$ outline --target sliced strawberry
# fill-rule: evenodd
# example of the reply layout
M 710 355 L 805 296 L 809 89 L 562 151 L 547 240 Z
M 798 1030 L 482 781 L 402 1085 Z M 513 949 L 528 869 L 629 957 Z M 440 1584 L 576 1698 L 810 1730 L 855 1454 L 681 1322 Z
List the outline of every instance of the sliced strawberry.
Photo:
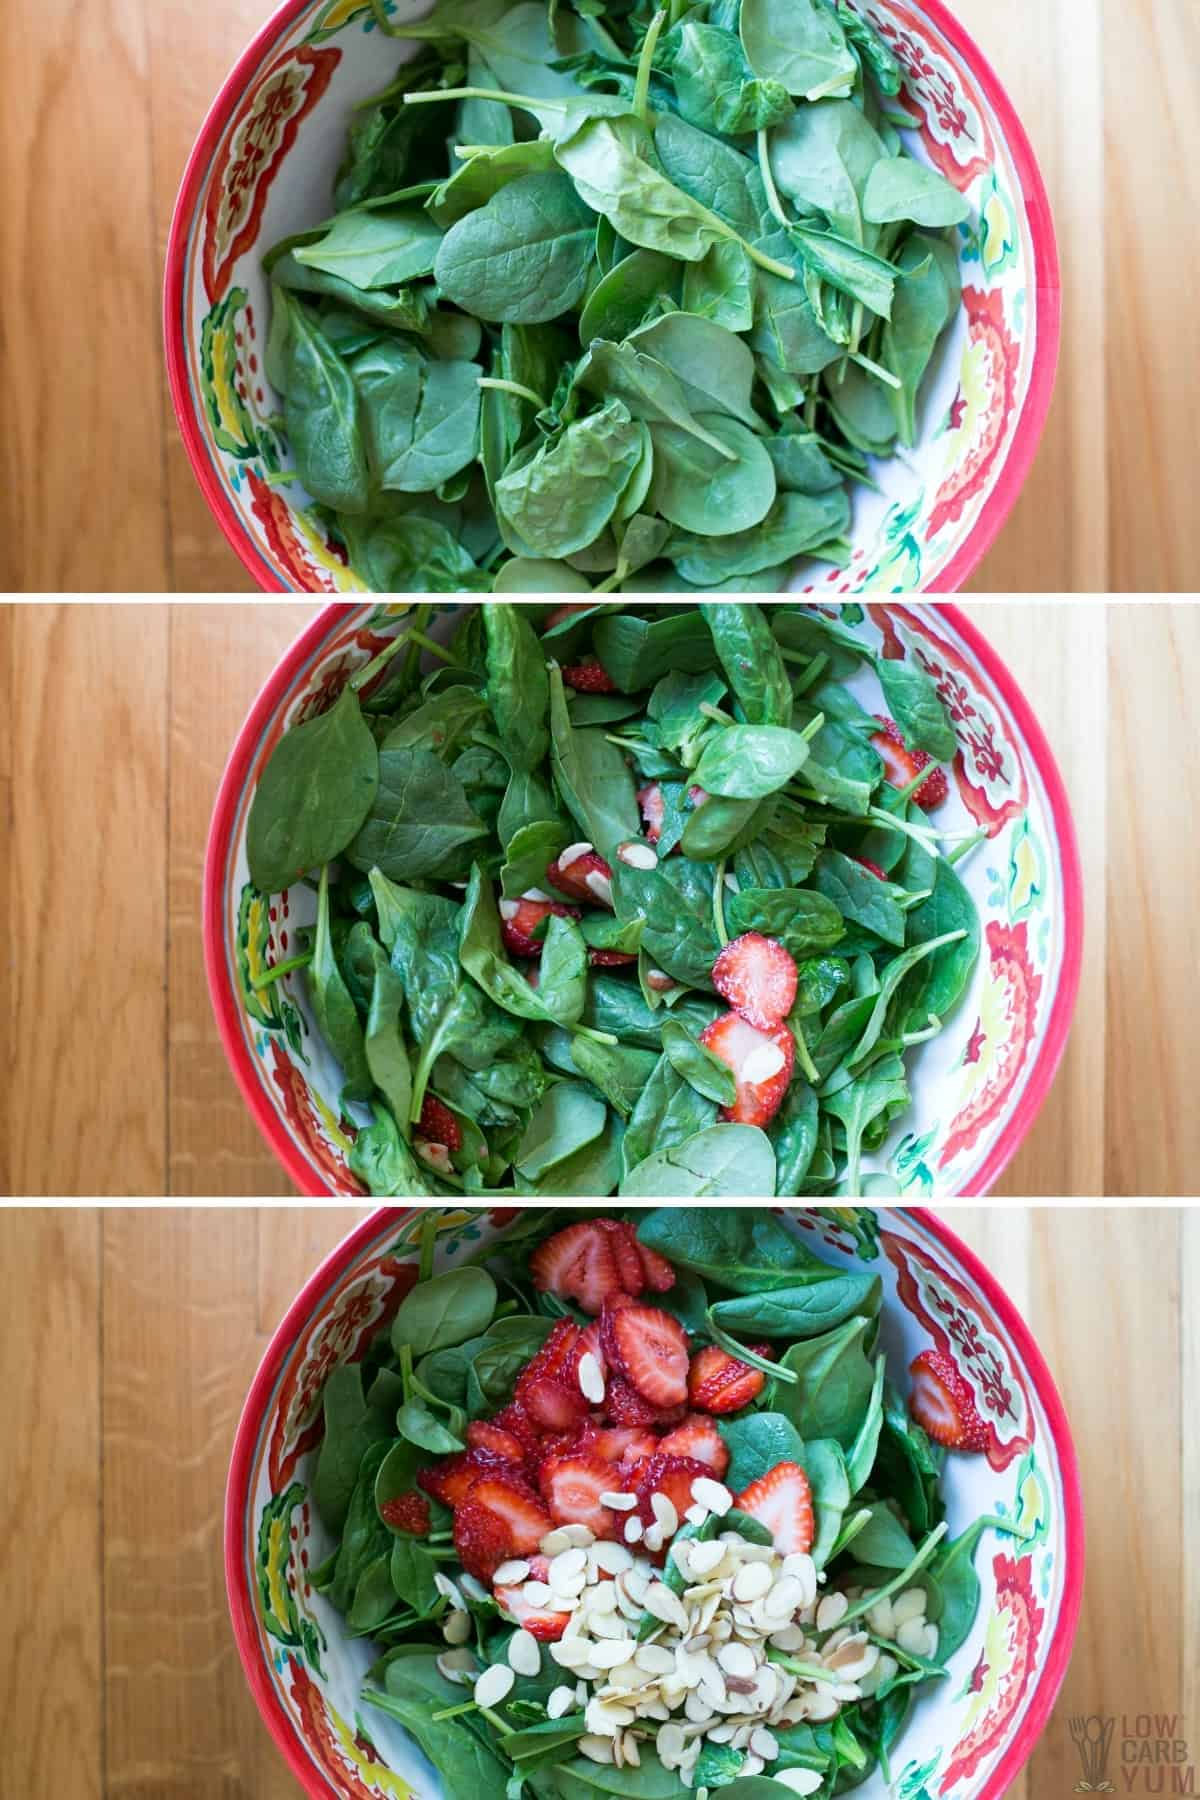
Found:
M 599 1331 L 604 1363 L 610 1375 L 615 1368 L 618 1354 L 613 1333 L 613 1322 L 617 1312 L 638 1304 L 637 1299 L 621 1289 L 606 1299 L 596 1323 Z
M 635 964 L 638 959 L 636 954 L 623 952 L 613 949 L 600 949 L 589 946 L 588 955 L 590 965 L 594 967 L 620 967 Z
M 761 1031 L 769 1032 L 787 1017 L 795 1000 L 798 977 L 796 963 L 788 951 L 776 940 L 752 930 L 727 943 L 718 956 L 712 970 L 713 983 L 717 991 L 736 1012 Z
M 639 1241 L 638 1247 L 643 1266 L 646 1287 L 654 1292 L 668 1292 L 675 1284 L 676 1277 L 673 1267 L 667 1259 Z
M 490 1582 L 496 1568 L 513 1555 L 506 1524 L 501 1517 L 484 1505 L 468 1500 L 454 1511 L 454 1545 L 462 1568 L 483 1582 Z
M 617 1426 L 590 1430 L 588 1437 L 588 1448 L 608 1464 L 629 1464 L 655 1454 L 660 1442 L 651 1430 L 632 1426 Z
M 983 1451 L 988 1445 L 988 1429 L 977 1408 L 971 1388 L 950 1357 L 935 1349 L 920 1354 L 909 1367 L 912 1381 L 909 1403 L 910 1412 L 919 1425 L 938 1443 L 948 1448 L 966 1451 Z
M 598 1539 L 616 1536 L 617 1520 L 613 1510 L 600 1503 L 600 1494 L 613 1489 L 614 1471 L 610 1464 L 598 1455 L 584 1452 L 549 1458 L 539 1473 L 539 1488 L 556 1524 L 578 1523 L 587 1526 Z
M 765 1385 L 766 1377 L 763 1372 L 735 1358 L 718 1346 L 708 1346 L 700 1351 L 691 1361 L 688 1374 L 688 1394 L 691 1405 L 700 1411 L 711 1414 L 726 1414 L 740 1410 L 756 1398 Z M 756 1353 L 764 1354 L 763 1346 L 754 1346 Z
M 431 1516 L 428 1500 L 414 1492 L 408 1492 L 384 1503 L 379 1509 L 381 1518 L 391 1529 L 419 1537 L 428 1536 L 431 1528 Z
M 682 1423 L 660 1441 L 659 1449 L 663 1454 L 705 1463 L 718 1479 L 723 1476 L 730 1463 L 730 1453 L 720 1433 L 710 1417 L 703 1414 L 689 1414 Z
M 456 1508 L 463 1503 L 475 1482 L 488 1473 L 512 1473 L 513 1467 L 511 1460 L 490 1450 L 479 1448 L 447 1457 L 435 1465 L 418 1470 L 415 1479 L 421 1488 L 448 1507 Z
M 513 1401 L 490 1421 L 493 1426 L 516 1439 L 521 1443 L 526 1461 L 536 1453 L 540 1440 L 540 1435 L 535 1424 L 518 1404 Z
M 790 1082 L 795 1058 L 795 1041 L 789 1028 L 782 1023 L 769 1032 L 762 1032 L 732 1010 L 706 1025 L 698 1039 L 733 1070 L 737 1085 L 734 1106 L 722 1108 L 722 1116 L 727 1120 L 760 1127 L 767 1125 L 781 1106 Z
M 617 1310 L 610 1317 L 610 1335 L 606 1342 L 609 1363 L 654 1407 L 665 1408 L 681 1404 L 687 1397 L 688 1341 L 686 1332 L 678 1320 L 661 1309 L 643 1306 L 634 1306 Z
M 570 1613 L 553 1611 L 535 1606 L 524 1596 L 523 1585 L 496 1586 L 494 1596 L 503 1613 L 541 1642 L 553 1642 L 562 1637 L 570 1620 Z
M 606 1298 L 622 1290 L 615 1257 L 609 1235 L 592 1222 L 583 1222 L 569 1226 L 547 1239 L 533 1253 L 529 1264 L 534 1285 L 539 1291 L 556 1293 L 560 1298 L 576 1300 L 582 1309 L 593 1316 L 599 1314 Z
M 612 909 L 611 867 L 589 843 L 582 848 L 574 844 L 554 862 L 547 866 L 546 877 L 551 886 L 575 900 Z
M 618 691 L 616 684 L 597 658 L 589 655 L 580 664 L 563 667 L 561 673 L 563 683 L 577 691 L 588 693 L 613 693 Z
M 652 1505 L 652 1495 L 659 1492 L 671 1501 L 681 1522 L 689 1506 L 693 1505 L 692 1484 L 697 1479 L 712 1479 L 712 1470 L 708 1463 L 696 1459 L 665 1454 L 660 1452 L 638 1466 L 633 1490 L 637 1498 L 637 1512 L 644 1525 L 656 1523 Z
M 665 807 L 662 792 L 658 783 L 651 783 L 639 789 L 636 796 L 645 828 L 645 835 L 650 844 L 656 844 L 661 837 L 665 816 Z
M 772 1533 L 775 1550 L 782 1555 L 807 1552 L 812 1545 L 814 1534 L 814 1518 L 811 1488 L 804 1468 L 793 1462 L 782 1462 L 753 1482 L 736 1497 L 735 1504 L 739 1510 L 755 1518 Z
M 430 1143 L 443 1145 L 451 1151 L 458 1151 L 462 1144 L 462 1133 L 460 1124 L 448 1107 L 432 1093 L 426 1093 L 416 1131 L 420 1136 Z
M 517 1392 L 520 1403 L 533 1422 L 545 1432 L 569 1432 L 587 1418 L 590 1406 L 578 1386 L 571 1386 L 549 1377 L 539 1377 L 528 1383 L 523 1376 L 518 1384 Z
M 514 1474 L 500 1475 L 485 1475 L 473 1485 L 466 1505 L 484 1507 L 500 1519 L 505 1526 L 509 1544 L 508 1555 L 523 1556 L 538 1549 L 542 1538 L 551 1529 L 552 1521 L 537 1492 L 522 1478 Z
M 883 729 L 872 735 L 870 740 L 884 760 L 886 778 L 891 786 L 905 788 L 932 760 L 925 750 L 908 748 L 898 724 L 888 716 L 875 715 Z M 937 767 L 925 783 L 916 789 L 912 797 L 918 806 L 927 811 L 937 807 L 947 798 L 949 787 L 945 770 Z
M 603 1348 L 601 1321 L 597 1319 L 594 1323 L 581 1332 L 563 1379 L 569 1378 L 572 1384 L 578 1386 L 579 1366 L 584 1355 L 590 1354 L 595 1358 L 602 1378 L 606 1378 L 607 1366 Z
M 850 858 L 883 882 L 887 877 L 884 870 L 876 863 L 862 856 Z
M 573 1453 L 580 1445 L 582 1434 L 579 1429 L 558 1433 L 551 1433 L 539 1439 L 537 1449 L 528 1460 L 526 1466 L 535 1476 L 539 1475 L 542 1467 L 549 1458 Z
M 574 1377 L 570 1374 L 576 1360 L 581 1331 L 572 1320 L 564 1319 L 556 1323 L 539 1351 L 527 1366 L 523 1376 L 531 1379 L 544 1376 L 565 1381 Z
M 514 1434 L 501 1427 L 494 1421 L 473 1421 L 467 1426 L 466 1439 L 469 1448 L 487 1450 L 516 1464 L 523 1464 L 526 1459 L 526 1449 L 521 1440 Z
M 649 1403 L 620 1377 L 610 1377 L 606 1390 L 605 1413 L 615 1426 L 643 1429 L 660 1423 L 660 1410 Z
M 500 901 L 502 939 L 510 954 L 518 958 L 537 959 L 542 955 L 544 931 L 540 937 L 535 935 L 551 915 L 579 919 L 579 910 L 557 901 L 529 899 L 524 897 L 516 901 Z
M 645 1271 L 634 1227 L 626 1222 L 610 1219 L 601 1219 L 594 1222 L 608 1235 L 613 1251 L 622 1288 L 627 1295 L 636 1298 L 640 1296 L 645 1284 Z

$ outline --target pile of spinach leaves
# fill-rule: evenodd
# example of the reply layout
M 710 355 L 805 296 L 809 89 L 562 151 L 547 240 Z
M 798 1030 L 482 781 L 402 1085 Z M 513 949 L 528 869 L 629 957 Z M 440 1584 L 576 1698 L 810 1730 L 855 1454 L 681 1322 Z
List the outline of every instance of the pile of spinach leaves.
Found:
M 845 563 L 850 516 L 847 483 L 870 480 L 868 460 L 914 444 L 920 385 L 961 299 L 954 231 L 968 216 L 962 195 L 906 149 L 901 67 L 867 18 L 832 0 L 676 0 L 657 13 L 647 0 L 441 0 L 424 19 L 402 23 L 376 0 L 379 27 L 411 48 L 391 82 L 354 110 L 327 220 L 275 244 L 263 260 L 273 288 L 266 371 L 278 394 L 294 468 L 362 579 L 377 591 L 778 591 L 799 556 Z
M 878 690 L 912 746 L 947 761 L 956 741 L 935 688 L 918 666 L 875 658 L 848 627 L 862 612 L 849 604 L 841 621 L 798 602 L 598 602 L 546 627 L 548 604 L 467 604 L 446 646 L 431 645 L 420 606 L 408 636 L 353 678 L 329 711 L 286 733 L 269 761 L 250 810 L 247 841 L 251 881 L 264 894 L 306 877 L 318 888 L 313 942 L 275 972 L 282 980 L 303 963 L 313 1017 L 342 1066 L 351 1167 L 373 1195 L 516 1193 L 549 1196 L 709 1197 L 895 1193 L 863 1166 L 910 1104 L 905 1052 L 940 1030 L 969 982 L 979 950 L 978 912 L 954 865 L 971 840 L 950 844 L 904 791 L 888 786 L 876 747 Z M 732 1074 L 696 1041 L 721 1010 L 710 972 L 723 943 L 749 930 L 779 939 L 797 961 L 800 982 L 789 1025 L 798 1045 L 793 1082 L 769 1131 L 721 1121 L 720 1105 L 733 1103 Z M 548 886 L 546 869 L 566 846 L 587 839 L 612 866 L 614 908 L 549 919 L 535 985 L 503 948 L 499 903 Z M 463 1138 L 449 1171 L 436 1173 L 412 1151 L 413 1128 L 430 1093 L 455 1115 Z M 617 850 L 640 835 L 638 788 L 657 783 L 664 815 L 655 868 L 630 867 Z M 564 686 L 560 667 L 597 657 L 621 692 L 587 695 Z M 590 953 L 617 951 L 632 959 L 624 967 L 594 967 Z M 873 669 L 866 706 L 850 680 Z
M 439 1210 L 422 1216 L 420 1278 L 362 1360 L 335 1370 L 324 1391 L 324 1436 L 315 1467 L 312 1499 L 336 1546 L 311 1578 L 357 1636 L 372 1638 L 380 1651 L 366 1678 L 363 1699 L 403 1725 L 438 1771 L 445 1800 L 603 1800 L 681 1800 L 687 1790 L 643 1742 L 640 1768 L 598 1765 L 575 1750 L 587 1727 L 582 1709 L 551 1721 L 545 1705 L 563 1672 L 544 1652 L 539 1675 L 519 1677 L 507 1698 L 483 1713 L 439 1665 L 450 1602 L 434 1577 L 449 1576 L 471 1616 L 468 1646 L 480 1669 L 504 1661 L 512 1629 L 486 1591 L 463 1580 L 452 1546 L 452 1513 L 432 1500 L 430 1535 L 416 1536 L 387 1522 L 387 1504 L 412 1490 L 417 1469 L 464 1446 L 468 1421 L 489 1417 L 509 1402 L 516 1378 L 560 1316 L 588 1323 L 566 1303 L 533 1288 L 528 1273 L 531 1250 L 562 1225 L 564 1215 L 535 1208 L 466 1264 L 433 1274 Z M 683 1322 L 693 1350 L 737 1336 L 771 1341 L 768 1383 L 753 1405 L 717 1421 L 732 1456 L 726 1479 L 735 1492 L 782 1462 L 800 1462 L 813 1490 L 816 1532 L 812 1552 L 828 1593 L 855 1586 L 890 1594 L 921 1586 L 940 1635 L 932 1660 L 873 1636 L 900 1667 L 873 1696 L 845 1704 L 832 1722 L 777 1729 L 780 1756 L 770 1769 L 809 1768 L 821 1777 L 815 1800 L 830 1800 L 879 1769 L 890 1784 L 892 1755 L 919 1693 L 945 1681 L 947 1663 L 970 1634 L 980 1601 L 974 1553 L 985 1528 L 1012 1532 L 1012 1520 L 980 1518 L 950 1539 L 939 1482 L 946 1454 L 913 1422 L 889 1374 L 879 1336 L 881 1289 L 879 1277 L 826 1264 L 794 1230 L 765 1210 L 665 1207 L 622 1214 L 677 1271 L 676 1287 L 655 1299 Z M 709 1744 L 693 1783 L 736 1800 L 782 1800 L 787 1790 L 769 1776 L 741 1777 L 744 1752 Z M 860 1599 L 845 1620 L 861 1619 L 872 1602 Z

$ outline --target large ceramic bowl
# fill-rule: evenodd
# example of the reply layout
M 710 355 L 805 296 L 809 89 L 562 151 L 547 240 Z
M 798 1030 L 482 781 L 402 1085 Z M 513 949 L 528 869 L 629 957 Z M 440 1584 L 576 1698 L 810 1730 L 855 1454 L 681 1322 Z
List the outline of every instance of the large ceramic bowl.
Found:
M 237 62 L 201 129 L 183 178 L 167 247 L 165 345 L 175 410 L 195 474 L 229 542 L 263 588 L 338 591 L 362 588 L 296 487 L 271 484 L 282 454 L 273 420 L 280 406 L 261 369 L 270 302 L 259 259 L 274 241 L 326 218 L 347 121 L 355 102 L 385 85 L 405 49 L 376 28 L 368 0 L 285 0 Z M 831 577 L 826 565 L 798 565 L 793 587 L 835 578 L 837 591 L 954 592 L 978 563 L 1012 506 L 1036 449 L 1051 394 L 1059 335 L 1058 263 L 1047 197 L 1027 137 L 992 69 L 940 0 L 848 0 L 877 24 L 906 71 L 906 103 L 921 123 L 910 146 L 965 192 L 972 210 L 958 237 L 964 303 L 955 329 L 947 333 L 923 393 L 916 449 L 882 465 L 880 494 L 858 493 L 851 532 L 853 558 L 846 572 Z M 429 0 L 387 0 L 388 10 L 407 19 L 427 12 Z
M 1016 1150 L 1050 1086 L 1067 1034 L 1078 981 L 1082 942 L 1082 909 L 1078 860 L 1068 803 L 1047 741 L 1009 672 L 957 608 L 946 603 L 847 603 L 841 611 L 869 645 L 889 657 L 914 659 L 933 676 L 959 736 L 952 795 L 937 817 L 947 830 L 982 828 L 988 836 L 959 870 L 980 909 L 984 944 L 973 982 L 942 1034 L 907 1055 L 913 1104 L 865 1168 L 890 1172 L 905 1196 L 951 1196 L 984 1193 Z M 334 604 L 324 609 L 271 675 L 239 735 L 218 794 L 207 852 L 204 886 L 204 936 L 210 990 L 230 1065 L 265 1136 L 301 1190 L 313 1195 L 361 1193 L 345 1162 L 356 1125 L 370 1120 L 364 1108 L 339 1109 L 343 1074 L 315 1030 L 301 974 L 290 974 L 256 994 L 251 973 L 286 957 L 292 934 L 316 916 L 313 891 L 300 885 L 266 903 L 250 888 L 244 837 L 250 801 L 263 767 L 284 728 L 329 706 L 348 676 L 404 625 L 411 603 Z M 461 606 L 490 603 L 451 601 L 437 607 L 432 630 L 446 632 Z
M 882 1342 L 897 1369 L 936 1343 L 970 1383 L 990 1434 L 986 1454 L 948 1457 L 943 1486 L 952 1537 L 982 1514 L 1014 1519 L 1022 1537 L 986 1531 L 975 1557 L 982 1599 L 971 1635 L 951 1659 L 949 1678 L 920 1699 L 894 1758 L 892 1788 L 876 1774 L 857 1791 L 864 1800 L 998 1800 L 1013 1782 L 1046 1720 L 1069 1659 L 1079 1608 L 1083 1563 L 1083 1523 L 1075 1455 L 1061 1401 L 1029 1330 L 983 1264 L 929 1213 L 858 1211 L 854 1231 L 814 1210 L 789 1213 L 826 1259 L 879 1273 L 883 1282 Z M 333 1367 L 359 1358 L 415 1279 L 417 1214 L 391 1210 L 374 1213 L 318 1270 L 277 1329 L 247 1400 L 235 1443 L 226 1501 L 226 1575 L 235 1632 L 246 1675 L 264 1719 L 305 1792 L 326 1800 L 439 1800 L 437 1774 L 394 1721 L 358 1703 L 362 1679 L 374 1656 L 370 1640 L 348 1638 L 341 1618 L 307 1580 L 333 1547 L 310 1500 L 310 1482 L 321 1431 L 320 1392 Z M 438 1242 L 437 1268 L 450 1267 L 503 1229 L 512 1212 L 481 1216 L 446 1211 Z

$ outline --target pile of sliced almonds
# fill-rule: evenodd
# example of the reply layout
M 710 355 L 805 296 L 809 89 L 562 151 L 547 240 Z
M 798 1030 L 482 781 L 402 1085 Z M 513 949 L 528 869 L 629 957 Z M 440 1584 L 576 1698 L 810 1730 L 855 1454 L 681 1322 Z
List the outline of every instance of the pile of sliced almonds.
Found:
M 822 1779 L 808 1769 L 770 1770 L 779 1752 L 775 1729 L 834 1718 L 843 1705 L 871 1694 L 898 1671 L 898 1662 L 870 1638 L 892 1640 L 911 1655 L 935 1656 L 938 1630 L 925 1620 L 925 1593 L 918 1587 L 880 1602 L 847 1628 L 838 1624 L 861 1590 L 819 1594 L 820 1577 L 809 1554 L 786 1555 L 727 1530 L 712 1539 L 683 1537 L 671 1543 L 670 1556 L 684 1585 L 677 1595 L 640 1548 L 673 1535 L 679 1523 L 654 1508 L 656 1522 L 639 1545 L 595 1540 L 585 1525 L 564 1525 L 547 1534 L 540 1548 L 549 1561 L 545 1581 L 532 1577 L 530 1562 L 513 1559 L 496 1570 L 496 1585 L 517 1588 L 530 1607 L 570 1615 L 562 1638 L 543 1646 L 526 1630 L 518 1630 L 508 1644 L 507 1663 L 478 1671 L 470 1651 L 455 1647 L 439 1660 L 447 1677 L 470 1684 L 480 1706 L 498 1705 L 520 1675 L 537 1675 L 543 1647 L 568 1678 L 551 1693 L 546 1710 L 552 1719 L 583 1709 L 587 1727 L 577 1749 L 592 1760 L 621 1767 L 640 1764 L 641 1745 L 652 1742 L 660 1759 L 690 1789 L 704 1743 L 729 1744 L 745 1753 L 741 1775 L 769 1772 L 799 1795 L 816 1791 Z M 693 1524 L 728 1511 L 733 1499 L 721 1483 L 697 1479 L 688 1516 Z M 449 1644 L 463 1644 L 453 1609 L 443 1626 Z M 804 1665 L 803 1675 L 771 1659 L 772 1651 Z M 454 1585 L 442 1578 L 453 1607 Z M 640 1638 L 647 1617 L 656 1624 Z

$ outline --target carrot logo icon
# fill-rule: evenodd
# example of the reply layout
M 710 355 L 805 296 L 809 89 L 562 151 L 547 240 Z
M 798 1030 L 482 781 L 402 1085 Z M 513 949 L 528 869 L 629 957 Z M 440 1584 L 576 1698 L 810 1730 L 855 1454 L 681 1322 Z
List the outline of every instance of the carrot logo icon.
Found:
M 1115 1793 L 1114 1785 L 1107 1779 L 1106 1770 L 1115 1723 L 1115 1719 L 1091 1715 L 1084 1717 L 1072 1717 L 1069 1721 L 1070 1732 L 1079 1752 L 1083 1773 L 1082 1779 L 1075 1784 L 1074 1793 Z

